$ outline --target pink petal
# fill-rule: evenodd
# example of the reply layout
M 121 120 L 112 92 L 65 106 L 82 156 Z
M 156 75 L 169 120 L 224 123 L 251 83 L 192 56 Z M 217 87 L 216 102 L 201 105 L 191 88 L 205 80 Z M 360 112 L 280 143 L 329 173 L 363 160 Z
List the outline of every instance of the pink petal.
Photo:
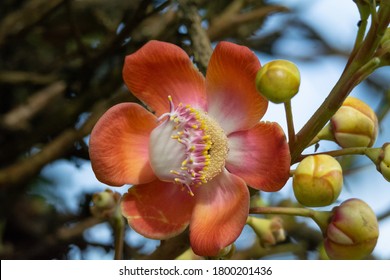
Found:
M 157 239 L 167 239 L 177 235 L 184 231 L 188 225 L 195 200 L 194 197 L 190 196 L 186 190 L 182 190 L 180 186 L 174 184 L 157 180 L 150 183 L 131 187 L 128 192 L 123 196 L 121 204 L 122 213 L 127 219 L 129 224 L 135 231 L 148 238 Z
M 184 105 L 190 104 L 197 108 L 204 108 L 206 100 L 205 93 L 205 84 L 203 75 L 196 69 L 186 53 L 181 49 L 173 44 L 156 41 L 150 41 L 136 52 L 126 57 L 123 72 L 123 78 L 129 89 L 134 95 L 155 111 L 158 116 L 169 111 L 169 105 L 168 96 L 171 94 L 174 104 L 178 105 L 181 101 Z
M 89 150 L 92 167 L 98 180 L 106 184 L 114 186 L 120 186 L 124 184 L 134 184 L 150 182 L 156 178 L 149 164 L 149 136 L 152 130 L 156 127 L 157 123 L 156 117 L 139 105 L 134 103 L 123 103 L 110 108 L 99 120 L 94 127 L 90 137 Z
M 244 181 L 238 177 L 224 170 L 221 174 L 205 185 L 200 185 L 195 194 L 196 202 L 190 224 L 190 238 L 191 246 L 195 254 L 203 256 L 216 256 L 220 250 L 234 242 L 241 233 L 247 219 L 249 208 L 249 193 L 246 185 Z
M 266 111 L 269 102 L 257 92 L 255 84 L 255 78 L 261 64 L 255 54 L 246 47 L 240 46 L 232 43 L 222 42 L 217 45 L 211 58 L 206 76 L 206 80 L 208 107 L 209 114 L 215 118 L 221 125 L 227 134 L 232 132 L 251 128 L 259 121 Z
M 285 135 L 282 129 L 277 123 L 261 122 L 251 129 L 230 134 L 228 138 L 230 148 L 226 164 L 226 168 L 232 173 L 244 179 L 251 187 L 265 191 L 277 191 L 281 189 L 289 178 L 290 164 L 291 159 L 288 146 Z

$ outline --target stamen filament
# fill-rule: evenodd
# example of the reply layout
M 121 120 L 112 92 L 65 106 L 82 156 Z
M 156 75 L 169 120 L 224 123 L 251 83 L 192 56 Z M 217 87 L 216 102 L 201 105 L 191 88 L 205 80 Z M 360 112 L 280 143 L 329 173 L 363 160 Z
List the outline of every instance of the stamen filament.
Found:
M 184 159 L 180 162 L 179 160 L 179 166 L 169 168 L 169 176 L 165 175 L 162 168 L 162 178 L 171 180 L 175 183 L 187 188 L 189 195 L 194 196 L 190 186 L 198 186 L 206 183 L 220 173 L 224 166 L 228 151 L 227 138 L 222 128 L 210 117 L 204 112 L 194 108 L 190 105 L 183 105 L 181 102 L 176 108 L 170 95 L 168 96 L 170 112 L 161 115 L 158 120 L 161 121 L 164 119 L 167 128 L 170 127 L 171 133 L 170 138 L 177 141 L 178 145 L 183 145 Z

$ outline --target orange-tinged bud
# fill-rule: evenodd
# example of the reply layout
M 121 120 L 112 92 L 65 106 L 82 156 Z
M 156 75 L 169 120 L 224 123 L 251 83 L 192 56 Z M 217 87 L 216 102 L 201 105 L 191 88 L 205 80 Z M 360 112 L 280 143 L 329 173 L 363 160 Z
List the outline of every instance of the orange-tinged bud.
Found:
M 354 97 L 348 97 L 331 119 L 329 124 L 321 130 L 317 136 L 317 139 L 322 140 L 331 140 L 337 142 L 342 148 L 359 147 L 371 147 L 375 143 L 378 132 L 378 120 L 374 111 L 364 102 Z
M 256 78 L 256 86 L 259 92 L 270 101 L 276 103 L 282 103 L 288 101 L 297 94 L 300 84 L 300 74 L 298 69 L 296 65 L 290 61 L 284 60 L 276 60 L 268 63 L 263 66 L 258 72 Z
M 375 113 L 365 102 L 353 97 L 348 97 L 336 114 L 332 117 L 331 122 L 333 133 L 336 140 L 339 145 L 345 148 L 348 147 L 370 147 L 375 143 L 378 131 L 378 121 Z
M 372 209 L 363 201 L 359 199 L 350 199 L 345 201 L 339 206 L 333 208 L 331 218 L 328 226 L 326 230 L 324 244 L 326 252 L 330 259 L 364 259 L 372 252 L 376 245 L 379 234 L 379 228 L 377 219 Z
M 309 156 L 303 159 L 299 164 L 293 175 L 293 188 L 296 199 L 303 205 L 313 207 L 320 207 L 329 205 L 335 201 L 341 192 L 343 181 L 342 169 L 338 161 L 328 155 L 315 155 L 313 156 Z

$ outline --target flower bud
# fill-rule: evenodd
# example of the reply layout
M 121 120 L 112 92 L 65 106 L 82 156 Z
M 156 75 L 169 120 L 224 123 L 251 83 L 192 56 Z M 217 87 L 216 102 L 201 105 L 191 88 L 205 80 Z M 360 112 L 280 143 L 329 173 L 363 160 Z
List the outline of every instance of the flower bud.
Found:
M 342 169 L 338 161 L 328 155 L 316 155 L 312 156 L 308 156 L 301 161 L 294 173 L 293 180 L 293 188 L 294 194 L 299 203 L 306 206 L 315 207 L 320 207 L 329 205 L 335 201 L 341 192 L 343 181 Z
M 324 244 L 322 243 L 321 243 L 318 248 L 317 250 L 318 252 L 318 259 L 321 260 L 329 260 L 329 258 L 325 250 Z
M 298 69 L 296 65 L 289 61 L 285 60 L 276 60 L 268 63 L 263 66 L 258 72 L 256 78 L 256 86 L 258 91 L 265 97 L 270 101 L 276 103 L 282 103 L 288 101 L 297 94 L 300 84 L 300 74 Z
M 96 217 L 101 218 L 109 218 L 113 216 L 118 208 L 119 201 L 120 199 L 120 195 L 108 189 L 105 191 L 93 194 L 92 199 L 93 204 L 90 208 L 91 213 Z
M 352 97 L 348 97 L 343 104 L 331 119 L 329 124 L 317 135 L 317 139 L 331 140 L 336 141 L 342 148 L 357 147 L 370 147 L 375 143 L 378 131 L 378 120 L 375 113 L 367 104 L 356 98 Z
M 385 32 L 379 44 L 379 48 L 388 48 L 390 43 L 390 27 L 388 27 Z
M 278 217 L 274 217 L 270 219 L 266 219 L 249 216 L 247 220 L 247 224 L 252 228 L 258 237 L 261 246 L 264 247 L 275 245 L 280 242 L 283 242 L 286 238 L 285 232 L 283 227 L 282 220 Z
M 379 162 L 377 166 L 378 171 L 382 174 L 385 179 L 390 182 L 390 143 L 385 143 L 382 147 L 380 156 L 379 157 Z
M 372 209 L 363 201 L 359 199 L 350 199 L 345 201 L 339 206 L 333 208 L 331 218 L 328 226 L 326 230 L 324 244 L 326 252 L 330 259 L 362 259 L 367 257 L 374 249 L 379 235 L 379 228 L 377 219 Z
M 231 258 L 235 252 L 236 251 L 236 247 L 235 247 L 234 243 L 233 243 L 222 249 L 219 252 L 215 258 L 215 259 L 222 260 L 231 259 Z
M 380 148 L 374 148 L 366 149 L 364 153 L 376 166 L 377 170 L 381 173 L 386 180 L 390 182 L 390 142 L 389 142 L 382 144 L 384 145 Z

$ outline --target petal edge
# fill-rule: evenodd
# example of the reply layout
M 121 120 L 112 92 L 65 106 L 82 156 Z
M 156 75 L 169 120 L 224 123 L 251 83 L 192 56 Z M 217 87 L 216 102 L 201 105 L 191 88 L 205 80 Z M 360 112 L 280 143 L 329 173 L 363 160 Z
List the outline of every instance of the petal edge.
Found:
M 131 228 L 140 234 L 148 238 L 155 239 L 167 239 L 176 236 L 186 229 L 190 220 L 192 210 L 195 200 L 185 191 L 180 190 L 180 186 L 173 184 L 156 180 L 150 183 L 142 185 L 137 185 L 130 188 L 127 193 L 123 196 L 121 204 L 122 214 L 126 217 Z
M 234 174 L 242 178 L 252 187 L 263 191 L 272 192 L 280 190 L 285 184 L 289 178 L 290 164 L 291 158 L 285 134 L 279 124 L 268 122 L 261 122 L 251 129 L 234 133 L 228 136 L 230 150 L 226 164 L 226 168 Z
M 186 53 L 180 48 L 174 44 L 152 40 L 148 42 L 136 52 L 126 57 L 123 69 L 123 78 L 130 91 L 153 110 L 154 110 L 157 116 L 169 111 L 169 107 L 168 96 L 171 95 L 176 106 L 181 102 L 186 105 L 189 104 L 194 107 L 204 109 L 206 100 L 205 91 L 205 84 L 203 75 L 197 70 Z
M 93 170 L 98 180 L 106 184 L 113 186 L 120 186 L 126 184 L 134 184 L 150 182 L 156 178 L 149 164 L 148 146 L 150 131 L 154 129 L 157 123 L 156 117 L 141 106 L 135 103 L 121 103 L 110 108 L 97 122 L 91 133 L 89 145 L 89 152 Z
M 221 42 L 216 47 L 211 57 L 206 76 L 206 82 L 208 106 L 208 113 L 212 116 L 219 122 L 227 134 L 235 131 L 248 129 L 254 126 L 260 120 L 267 110 L 268 105 L 268 101 L 257 92 L 255 82 L 256 75 L 261 66 L 257 57 L 251 50 L 246 47 L 227 42 Z
M 207 184 L 200 186 L 195 194 L 196 202 L 190 222 L 190 238 L 191 246 L 195 254 L 203 256 L 214 256 L 218 254 L 220 250 L 234 242 L 239 237 L 246 222 L 249 211 L 249 192 L 245 183 L 242 179 L 225 170 Z

